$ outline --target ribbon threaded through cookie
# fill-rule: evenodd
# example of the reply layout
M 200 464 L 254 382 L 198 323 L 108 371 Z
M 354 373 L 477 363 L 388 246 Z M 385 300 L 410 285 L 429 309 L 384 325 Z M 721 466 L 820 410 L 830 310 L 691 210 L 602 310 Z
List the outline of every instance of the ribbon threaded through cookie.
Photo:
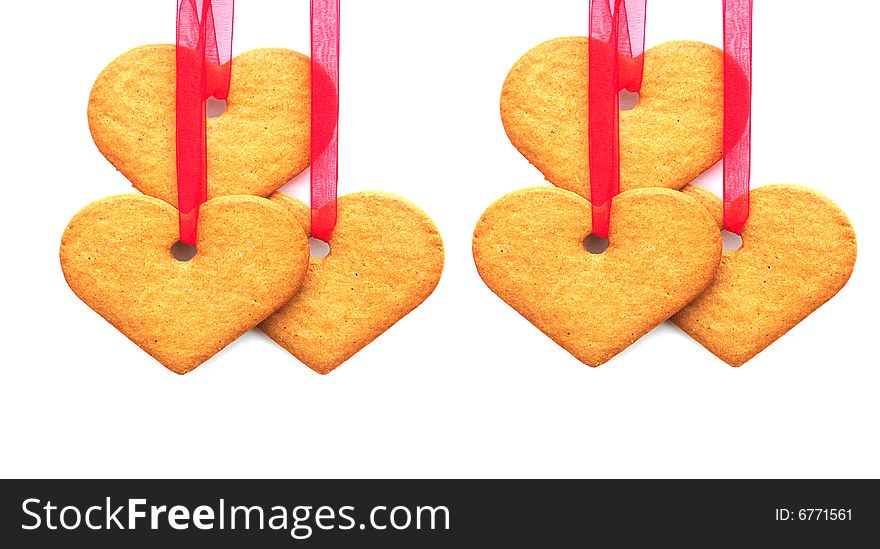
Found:
M 338 163 L 338 121 L 339 107 L 338 90 L 339 76 L 340 0 L 311 0 L 310 6 L 311 24 L 311 126 L 310 143 L 311 151 L 310 170 L 311 236 L 323 241 L 328 241 L 336 223 L 337 207 Z
M 641 89 L 644 60 L 644 37 L 646 0 L 615 0 L 613 13 L 609 0 L 592 0 L 590 8 L 588 94 L 589 110 L 589 174 L 592 210 L 592 233 L 603 238 L 608 238 L 610 218 L 611 200 L 620 191 L 619 132 L 619 93 L 623 88 L 636 93 Z
M 234 0 L 180 0 L 177 15 L 176 44 L 176 160 L 180 241 L 189 245 L 196 245 L 199 206 L 207 200 L 207 169 L 206 100 L 212 96 L 221 100 L 227 98 L 230 83 Z
M 723 216 L 724 229 L 740 235 L 749 216 L 750 182 L 751 80 L 752 48 L 752 0 L 723 0 L 724 36 L 724 79 Z

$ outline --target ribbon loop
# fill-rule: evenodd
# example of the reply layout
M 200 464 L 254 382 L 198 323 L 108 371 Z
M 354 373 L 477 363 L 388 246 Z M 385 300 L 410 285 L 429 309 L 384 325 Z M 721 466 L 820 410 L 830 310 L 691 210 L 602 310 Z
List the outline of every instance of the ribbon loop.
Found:
M 752 0 L 723 0 L 724 24 L 724 94 L 723 174 L 724 204 L 723 222 L 725 230 L 741 235 L 749 213 L 750 179 L 751 86 L 752 40 Z
M 644 60 L 646 9 L 646 0 L 631 0 L 627 3 L 619 1 L 614 13 L 619 14 L 619 22 L 616 26 L 618 34 L 617 40 L 619 71 L 619 89 L 626 89 L 632 92 L 638 92 L 642 84 Z
M 311 235 L 319 240 L 328 241 L 336 223 L 337 208 L 338 162 L 339 68 L 340 14 L 339 0 L 311 0 L 311 132 L 310 136 L 311 158 L 310 184 L 311 200 Z
M 227 99 L 231 77 L 231 64 L 234 9 L 234 0 L 207 0 L 207 7 L 208 12 L 204 20 L 206 27 L 206 47 L 205 52 L 207 80 L 205 93 L 206 97 L 214 97 L 221 100 Z
M 196 245 L 199 206 L 207 199 L 207 162 L 206 99 L 211 96 L 221 99 L 227 98 L 231 76 L 231 61 L 233 10 L 233 0 L 180 0 L 177 13 L 176 52 L 176 160 L 180 240 L 189 245 Z
M 615 0 L 613 12 L 609 0 L 592 0 L 590 7 L 589 57 L 588 78 L 588 103 L 589 175 L 592 210 L 592 233 L 603 238 L 608 238 L 610 219 L 611 200 L 620 190 L 619 150 L 619 102 L 618 93 L 624 88 L 637 93 L 642 83 L 646 0 Z

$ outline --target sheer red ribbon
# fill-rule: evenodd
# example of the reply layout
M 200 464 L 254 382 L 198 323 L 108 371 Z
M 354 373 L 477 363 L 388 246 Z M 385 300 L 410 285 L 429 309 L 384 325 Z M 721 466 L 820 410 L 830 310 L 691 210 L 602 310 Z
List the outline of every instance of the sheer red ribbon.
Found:
M 613 13 L 609 0 L 592 0 L 590 8 L 590 25 L 588 91 L 589 113 L 588 123 L 589 145 L 589 173 L 592 209 L 592 233 L 600 237 L 607 238 L 609 229 L 611 202 L 620 189 L 618 93 L 625 88 L 633 92 L 638 92 L 642 84 L 646 0 L 615 0 Z
M 741 234 L 749 214 L 751 103 L 752 24 L 752 0 L 723 0 L 724 24 L 724 107 L 723 163 L 724 227 L 727 231 Z
M 338 96 L 339 68 L 340 16 L 339 0 L 311 0 L 311 135 L 310 139 L 311 155 L 310 187 L 311 191 L 311 235 L 319 240 L 328 241 L 336 224 L 338 171 L 338 124 L 339 102 Z
M 180 0 L 177 13 L 176 64 L 176 160 L 180 241 L 190 245 L 196 245 L 199 207 L 207 198 L 207 164 L 206 99 L 212 96 L 222 100 L 227 97 L 230 83 L 234 0 Z

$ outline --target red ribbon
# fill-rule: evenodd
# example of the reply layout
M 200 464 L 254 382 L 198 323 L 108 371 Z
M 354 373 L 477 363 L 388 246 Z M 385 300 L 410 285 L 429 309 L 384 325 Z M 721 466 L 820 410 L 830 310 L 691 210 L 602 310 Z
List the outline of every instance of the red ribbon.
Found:
M 177 13 L 176 62 L 176 155 L 180 241 L 192 246 L 196 244 L 199 207 L 207 198 L 207 167 L 206 100 L 212 96 L 222 100 L 228 96 L 231 74 L 232 30 L 233 24 L 234 0 L 188 0 L 180 0 Z
M 752 0 L 723 0 L 724 22 L 724 152 L 723 161 L 724 229 L 740 235 L 749 215 L 751 102 L 752 24 Z
M 336 204 L 338 177 L 338 124 L 339 102 L 338 96 L 339 66 L 340 18 L 339 0 L 311 0 L 311 132 L 310 136 L 311 158 L 310 184 L 311 192 L 311 235 L 319 240 L 328 241 L 336 223 L 337 208 Z
M 590 165 L 589 170 L 592 210 L 592 233 L 603 238 L 608 238 L 611 203 L 612 198 L 619 193 L 620 183 L 619 154 L 619 102 L 618 93 L 625 88 L 633 92 L 638 92 L 642 84 L 646 0 L 616 0 L 613 13 L 608 0 L 592 0 L 590 8 L 590 25 L 588 91 L 589 113 L 588 124 Z

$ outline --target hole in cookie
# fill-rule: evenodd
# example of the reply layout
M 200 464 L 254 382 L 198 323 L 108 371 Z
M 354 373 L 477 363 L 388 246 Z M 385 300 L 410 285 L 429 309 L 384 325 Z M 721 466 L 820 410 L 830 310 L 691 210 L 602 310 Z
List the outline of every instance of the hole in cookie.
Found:
M 609 240 L 598 236 L 594 234 L 591 234 L 585 238 L 583 242 L 584 248 L 592 254 L 601 254 L 609 247 Z
M 313 237 L 309 237 L 309 242 L 310 252 L 312 258 L 316 258 L 318 259 L 326 257 L 330 252 L 330 248 L 329 244 L 323 241 Z
M 184 243 L 178 240 L 171 248 L 171 255 L 176 259 L 183 262 L 190 261 L 196 254 L 196 247 Z
M 735 233 L 729 231 L 723 230 L 722 233 L 722 245 L 724 250 L 736 250 L 740 249 L 743 243 L 743 240 L 741 236 Z
M 638 105 L 640 98 L 639 92 L 632 92 L 626 89 L 624 89 L 619 92 L 618 98 L 619 104 L 619 110 L 632 110 Z
M 226 111 L 227 105 L 227 101 L 214 98 L 215 97 L 209 97 L 206 102 L 206 114 L 207 118 L 215 118 L 219 117 Z

